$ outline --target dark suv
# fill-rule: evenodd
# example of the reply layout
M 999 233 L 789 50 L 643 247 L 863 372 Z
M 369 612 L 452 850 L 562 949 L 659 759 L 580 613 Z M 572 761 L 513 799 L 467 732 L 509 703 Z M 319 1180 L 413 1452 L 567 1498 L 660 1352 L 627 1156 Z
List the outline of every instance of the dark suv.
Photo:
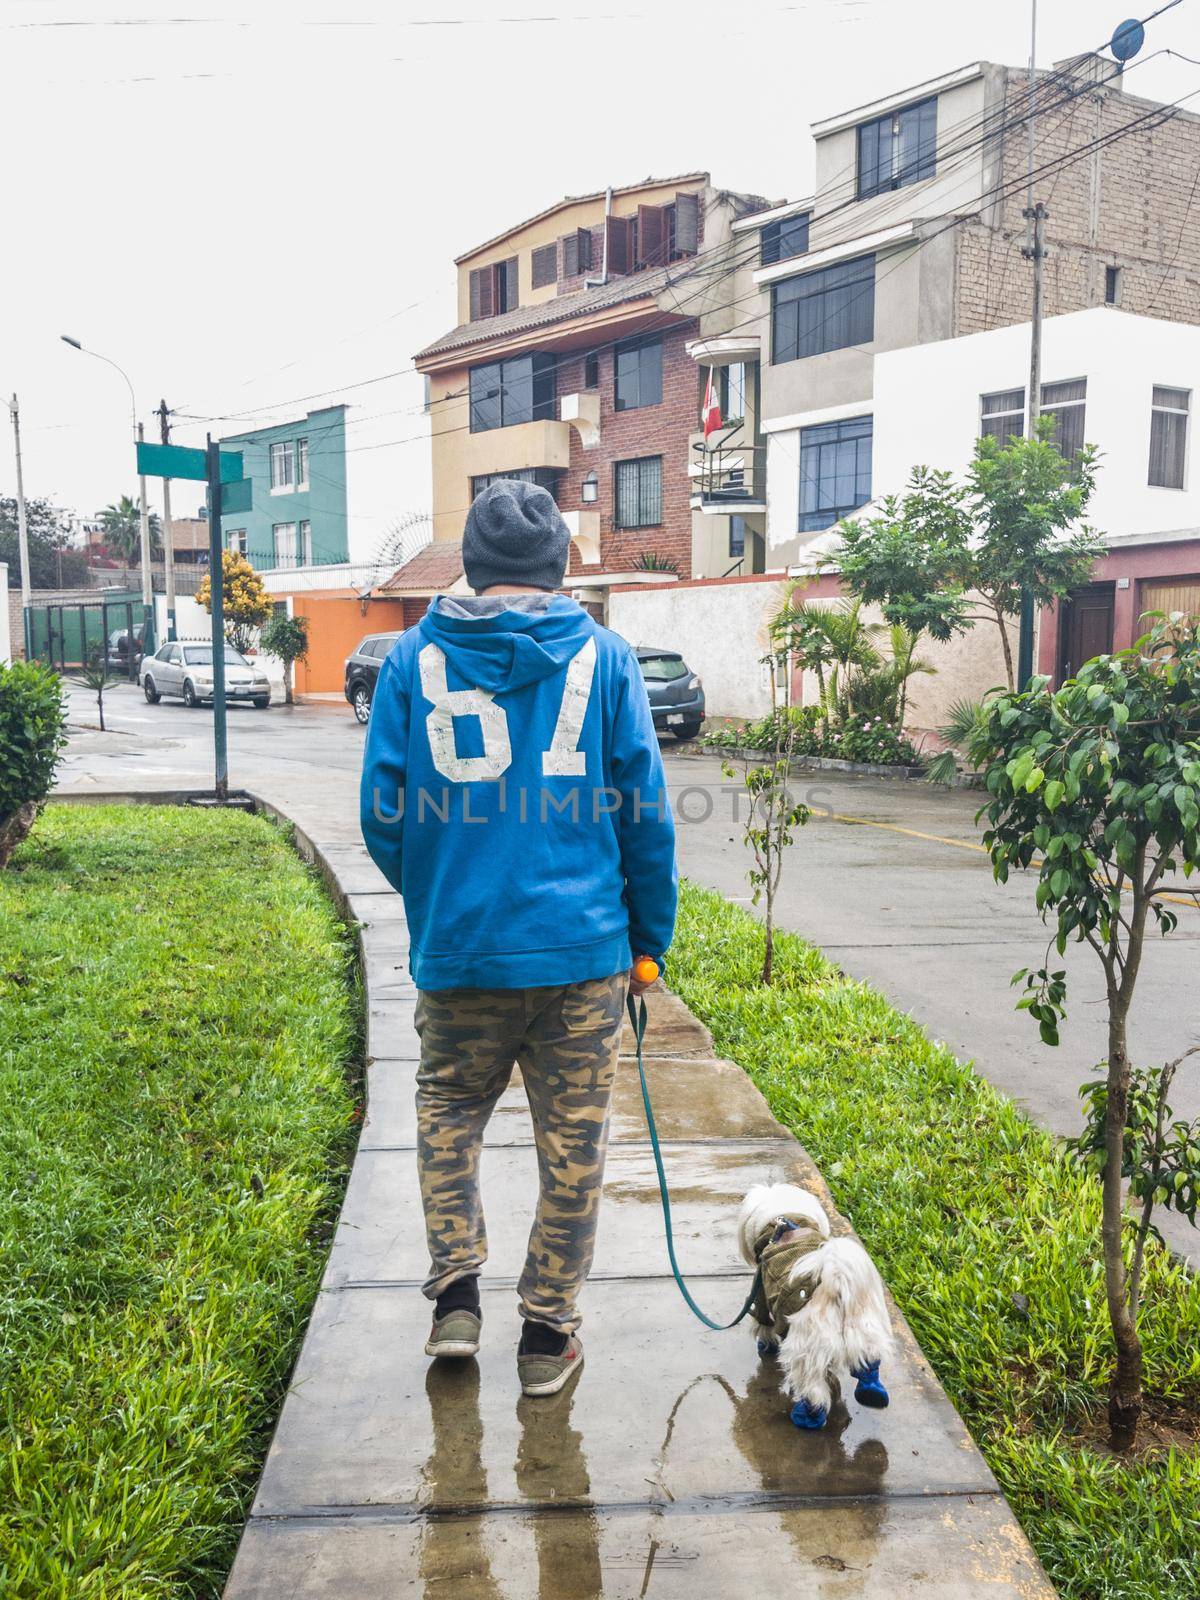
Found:
M 344 693 L 358 721 L 363 724 L 369 721 L 371 703 L 379 673 L 384 660 L 399 637 L 399 631 L 366 636 L 346 660 Z
M 688 667 L 678 652 L 642 646 L 634 650 L 645 681 L 656 731 L 668 731 L 681 740 L 695 737 L 699 733 L 705 714 L 705 698 L 700 678 Z

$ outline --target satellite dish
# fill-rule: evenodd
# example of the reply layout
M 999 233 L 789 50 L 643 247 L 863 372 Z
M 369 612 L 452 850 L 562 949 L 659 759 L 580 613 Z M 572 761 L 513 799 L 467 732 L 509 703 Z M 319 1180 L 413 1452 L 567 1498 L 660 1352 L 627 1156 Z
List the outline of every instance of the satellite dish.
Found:
M 1122 64 L 1132 59 L 1141 49 L 1145 40 L 1145 31 L 1142 23 L 1136 19 L 1127 19 L 1115 29 L 1110 45 L 1113 56 Z

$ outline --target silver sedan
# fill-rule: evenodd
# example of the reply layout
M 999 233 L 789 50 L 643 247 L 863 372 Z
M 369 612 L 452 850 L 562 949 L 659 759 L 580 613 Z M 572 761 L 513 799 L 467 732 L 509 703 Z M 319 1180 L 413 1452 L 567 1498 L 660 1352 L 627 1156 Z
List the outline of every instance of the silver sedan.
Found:
M 186 705 L 194 707 L 213 699 L 213 652 L 211 644 L 185 641 L 164 644 L 156 653 L 142 661 L 138 675 L 147 701 L 154 705 L 164 696 L 180 696 Z M 247 700 L 260 709 L 268 706 L 271 698 L 270 682 L 261 667 L 248 661 L 237 651 L 226 644 L 224 654 L 226 698 L 230 700 Z

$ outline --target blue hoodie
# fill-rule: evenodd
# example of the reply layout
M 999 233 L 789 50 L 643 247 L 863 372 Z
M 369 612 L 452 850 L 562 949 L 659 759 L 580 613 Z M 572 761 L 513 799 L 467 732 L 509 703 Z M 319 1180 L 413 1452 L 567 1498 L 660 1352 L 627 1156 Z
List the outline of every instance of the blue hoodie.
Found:
M 382 667 L 372 704 L 361 787 L 361 826 L 368 850 L 391 884 L 403 894 L 411 938 L 410 969 L 419 988 L 433 990 L 463 987 L 526 988 L 604 977 L 628 968 L 636 955 L 662 956 L 672 939 L 677 897 L 673 824 L 644 682 L 631 647 L 567 597 L 554 596 L 538 609 L 509 608 L 487 616 L 465 616 L 455 601 L 435 600 L 419 625 L 402 634 Z

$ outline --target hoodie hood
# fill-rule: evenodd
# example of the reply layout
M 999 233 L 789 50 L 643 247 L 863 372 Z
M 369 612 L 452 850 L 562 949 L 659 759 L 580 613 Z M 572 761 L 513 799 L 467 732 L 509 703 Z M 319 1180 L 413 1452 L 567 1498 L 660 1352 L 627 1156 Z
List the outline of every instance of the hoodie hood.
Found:
M 438 645 L 457 674 L 468 683 L 492 693 L 515 690 L 544 679 L 564 667 L 579 651 L 589 634 L 592 622 L 587 612 L 573 599 L 559 595 L 539 610 L 506 608 L 496 614 L 473 617 L 451 614 L 439 596 L 427 610 L 418 627 L 423 638 Z

